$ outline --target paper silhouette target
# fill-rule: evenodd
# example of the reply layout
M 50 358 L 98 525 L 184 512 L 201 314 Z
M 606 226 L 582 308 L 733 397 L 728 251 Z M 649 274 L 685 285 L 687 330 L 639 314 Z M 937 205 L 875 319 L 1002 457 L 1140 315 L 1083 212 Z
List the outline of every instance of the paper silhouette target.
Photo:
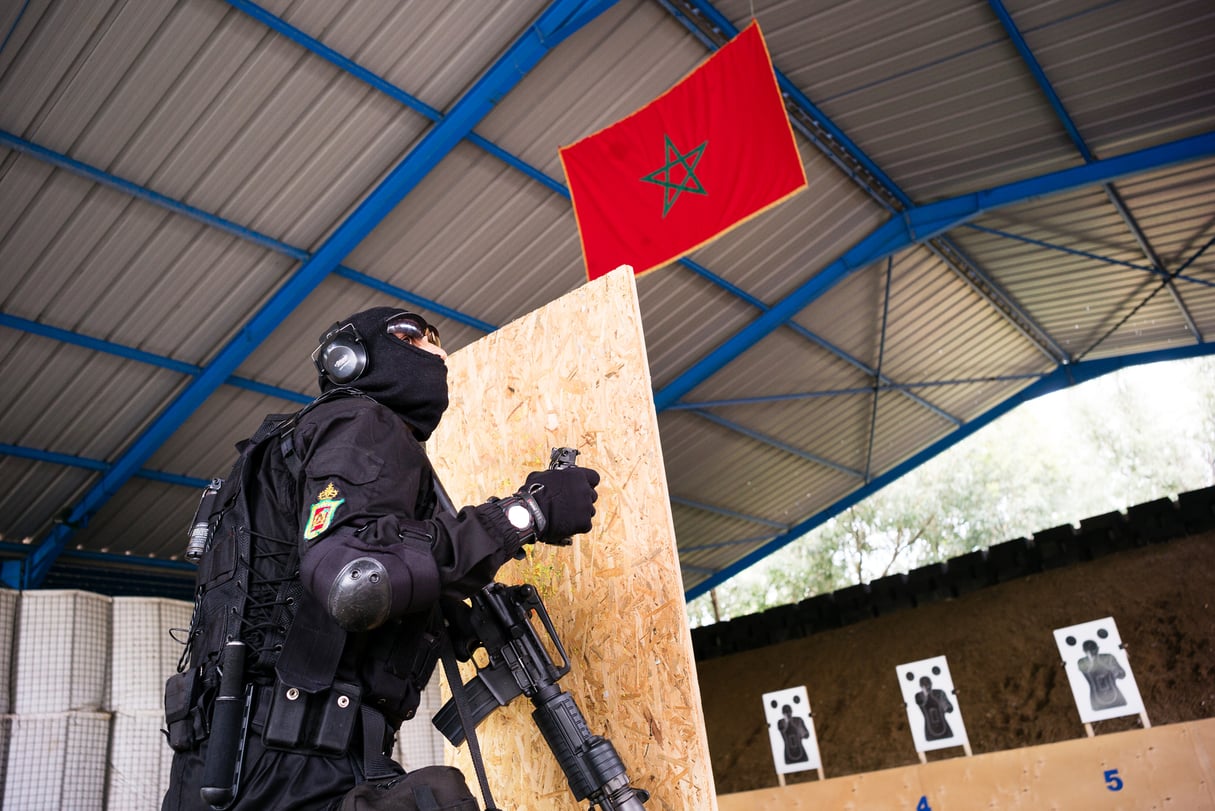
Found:
M 897 666 L 896 670 L 916 750 L 922 752 L 957 746 L 968 747 L 968 740 L 960 710 L 957 705 L 954 686 L 945 656 L 931 658 Z
M 1105 618 L 1058 629 L 1053 632 L 1082 722 L 1087 723 L 1131 715 L 1144 715 L 1143 703 L 1113 618 Z
M 800 686 L 763 694 L 764 708 L 769 730 L 770 741 L 777 773 L 784 774 L 822 768 L 814 726 L 805 686 Z

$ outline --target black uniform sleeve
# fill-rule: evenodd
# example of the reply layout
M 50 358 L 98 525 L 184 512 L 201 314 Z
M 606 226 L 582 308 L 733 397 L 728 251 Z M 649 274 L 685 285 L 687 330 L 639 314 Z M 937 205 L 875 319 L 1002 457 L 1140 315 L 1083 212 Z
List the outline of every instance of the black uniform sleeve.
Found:
M 495 507 L 466 507 L 457 514 L 425 519 L 416 516 L 421 494 L 428 491 L 432 473 L 424 451 L 403 422 L 391 410 L 364 398 L 351 397 L 323 404 L 305 415 L 297 429 L 295 444 L 302 466 L 301 530 L 304 549 L 301 559 L 301 578 L 305 587 L 325 605 L 332 587 L 352 561 L 368 557 L 384 568 L 391 586 L 390 617 L 428 609 L 441 595 L 464 599 L 489 582 L 502 564 L 519 552 L 519 538 L 506 522 L 495 523 Z

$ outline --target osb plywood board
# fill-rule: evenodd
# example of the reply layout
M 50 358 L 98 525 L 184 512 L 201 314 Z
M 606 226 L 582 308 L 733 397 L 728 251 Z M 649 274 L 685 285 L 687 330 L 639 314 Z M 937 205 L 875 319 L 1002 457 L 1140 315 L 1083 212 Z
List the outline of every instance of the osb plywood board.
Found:
M 1215 809 L 1215 769 L 1210 758 L 1215 737 L 1215 718 L 1201 721 L 1155 727 L 1021 749 L 951 759 L 818 782 L 801 782 L 785 787 L 723 795 L 719 800 L 721 811 L 786 811 L 810 808 L 957 811 L 982 808 L 1033 811 L 1042 809 L 1100 809 L 1110 811 L 1148 809 Z
M 560 684 L 580 707 L 591 732 L 606 737 L 616 746 L 633 786 L 651 791 L 648 811 L 707 811 L 717 808 L 708 750 L 635 287 L 633 274 L 624 269 L 607 275 L 493 333 L 448 358 L 452 405 L 427 448 L 456 507 L 512 493 L 532 470 L 546 468 L 553 447 L 569 446 L 579 450 L 578 463 L 601 472 L 594 530 L 567 547 L 535 546 L 528 559 L 504 566 L 497 579 L 505 583 L 531 582 L 540 591 L 573 667 Z M 477 728 L 495 800 L 503 807 L 538 811 L 581 808 L 531 718 L 532 704 L 521 696 Z M 454 761 L 474 782 L 471 762 L 462 746 Z

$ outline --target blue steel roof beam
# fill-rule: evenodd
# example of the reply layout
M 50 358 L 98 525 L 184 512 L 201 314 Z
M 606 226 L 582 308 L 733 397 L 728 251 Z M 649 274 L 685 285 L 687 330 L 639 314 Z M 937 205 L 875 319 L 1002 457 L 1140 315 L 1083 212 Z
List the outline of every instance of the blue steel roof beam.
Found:
M 806 136 L 863 190 L 888 211 L 895 213 L 913 208 L 915 204 L 905 192 L 837 126 L 811 102 L 799 88 L 779 71 L 773 70 L 785 99 L 790 118 L 796 128 Z M 1067 354 L 1045 329 L 984 271 L 970 259 L 946 236 L 939 235 L 926 243 L 946 264 L 1044 354 L 1056 363 L 1066 361 Z M 738 29 L 706 0 L 674 0 L 681 8 L 675 9 L 671 2 L 660 0 L 663 6 L 711 48 L 716 48 L 738 33 Z
M 246 0 L 225 0 L 229 4 L 316 55 L 434 122 L 441 120 L 441 112 L 374 73 L 277 16 Z M 466 140 L 506 163 L 568 198 L 568 190 L 558 181 L 541 172 L 497 145 L 471 131 Z
M 271 332 L 287 314 L 296 308 L 339 264 L 470 131 L 551 49 L 577 30 L 568 24 L 571 20 L 583 24 L 612 4 L 615 0 L 554 0 L 536 20 L 494 63 L 454 106 L 333 232 L 321 246 L 218 354 L 209 366 L 184 389 L 70 511 L 69 522 L 79 525 L 85 523 Z M 39 587 L 72 532 L 68 524 L 61 524 L 35 549 L 20 573 L 22 588 Z M 14 568 L 6 566 L 3 573 L 5 582 L 13 586 Z
M 786 523 L 775 521 L 757 516 L 743 513 L 677 496 L 671 496 L 671 502 L 697 511 L 708 512 L 718 515 L 764 525 L 779 529 L 786 529 L 790 526 Z
M 770 446 L 803 459 L 838 471 L 859 479 L 865 478 L 862 472 L 803 450 L 774 438 L 748 428 L 706 411 L 695 410 L 691 412 L 702 418 L 733 431 L 744 435 L 756 441 Z
M 82 177 L 207 225 L 302 262 L 307 261 L 313 257 L 309 252 L 216 215 L 172 198 L 52 150 L 0 129 L 0 144 Z M 471 316 L 399 288 L 392 288 L 355 270 L 339 265 L 335 272 L 339 275 L 363 284 L 385 290 L 411 303 L 458 322 L 488 332 L 497 328 Z
M 31 156 L 51 165 L 128 195 L 203 223 L 255 244 L 300 260 L 308 258 L 306 252 L 241 225 L 129 181 L 28 140 L 8 131 L 0 129 L 0 145 Z
M 1087 164 L 1096 160 L 1035 55 L 1001 0 L 988 0 L 990 6 L 1028 69 L 1065 129 L 1070 139 Z M 1105 183 L 1102 188 L 1151 265 L 1163 271 L 1165 267 L 1139 224 L 1112 183 Z M 1200 343 L 1203 339 L 1201 333 L 1179 292 L 1171 280 L 1166 282 L 1166 287 L 1191 332 Z
M 1189 278 L 1182 275 L 1183 271 L 1191 265 L 1215 244 L 1215 237 L 1211 237 L 1204 245 L 1197 249 L 1193 255 L 1188 259 L 1172 274 L 1174 278 Z M 1207 283 L 1214 287 L 1215 284 Z
M 24 0 L 21 7 L 18 11 L 16 15 L 0 43 L 0 53 L 2 53 L 7 45 L 10 38 L 20 22 L 29 4 L 29 0 Z
M 65 343 L 159 367 L 190 376 L 196 376 L 202 373 L 203 367 L 187 363 L 115 343 L 3 313 L 0 313 L 0 326 L 41 336 Z M 227 384 L 261 394 L 301 403 L 311 402 L 313 397 L 234 375 L 225 380 Z
M 80 468 L 102 472 L 108 471 L 113 465 L 105 461 L 0 442 L 0 454 L 63 466 Z M 136 472 L 134 476 L 164 483 L 202 489 L 208 484 L 208 480 L 144 468 Z
M 845 389 L 833 389 L 772 395 L 730 398 L 702 401 L 681 401 L 670 406 L 665 410 L 672 411 L 695 411 L 715 408 L 758 405 L 798 400 L 857 395 L 867 395 L 872 392 L 872 386 L 859 386 Z
M 816 146 L 843 167 L 846 174 L 857 182 L 887 210 L 892 211 L 913 206 L 912 201 L 882 169 L 860 149 L 780 71 L 774 70 L 777 82 L 786 99 L 800 115 L 795 115 L 793 119 L 805 128 L 799 127 Z M 739 29 L 707 0 L 660 0 L 661 4 L 711 49 L 715 50 L 739 33 Z
M 1163 361 L 1215 355 L 1215 344 L 1201 343 L 1175 348 L 1094 360 L 1082 360 L 1066 366 L 1060 366 L 980 416 L 942 438 L 825 509 L 794 526 L 786 533 L 717 572 L 713 576 L 685 591 L 685 599 L 689 601 L 703 594 L 853 506 L 979 430 L 1023 403 L 1049 393 L 1084 383 L 1123 368 Z
M 860 360 L 794 321 L 790 320 L 785 326 L 807 340 L 815 344 L 869 376 L 876 376 L 881 383 L 894 390 L 898 390 L 914 402 L 953 423 L 959 423 L 960 420 L 929 401 L 909 391 L 901 389 L 894 381 L 870 367 Z M 686 258 L 680 261 L 692 271 L 716 284 L 762 312 L 766 312 L 770 308 L 766 303 L 728 282 L 692 260 Z
M 844 278 L 899 251 L 966 223 L 986 212 L 1034 199 L 1103 183 L 1119 178 L 1205 158 L 1215 155 L 1215 131 L 1023 180 L 919 206 L 890 219 L 735 335 L 683 372 L 656 394 L 655 403 L 660 411 L 670 406 L 807 306 Z

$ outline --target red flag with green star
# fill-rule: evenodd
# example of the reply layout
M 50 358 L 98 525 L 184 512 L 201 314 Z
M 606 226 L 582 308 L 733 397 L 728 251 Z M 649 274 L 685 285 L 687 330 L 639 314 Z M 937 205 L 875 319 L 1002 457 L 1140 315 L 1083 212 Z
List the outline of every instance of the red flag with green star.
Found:
M 623 264 L 631 265 L 638 275 L 680 258 L 727 231 L 807 187 L 806 177 L 759 25 L 753 22 L 666 93 L 622 120 L 559 151 L 572 198 L 589 279 L 594 279 Z

